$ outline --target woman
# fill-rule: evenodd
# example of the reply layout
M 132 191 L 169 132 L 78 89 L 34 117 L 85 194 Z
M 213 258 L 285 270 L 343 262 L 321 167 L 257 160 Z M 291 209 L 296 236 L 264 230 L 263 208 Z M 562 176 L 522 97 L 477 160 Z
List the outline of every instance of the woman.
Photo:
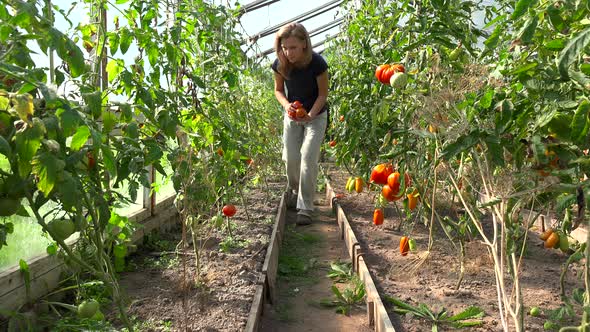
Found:
M 313 201 L 316 188 L 321 144 L 324 140 L 327 123 L 328 66 L 325 60 L 318 54 L 313 51 L 309 35 L 304 26 L 298 23 L 291 23 L 284 26 L 277 32 L 274 45 L 277 57 L 271 67 L 274 71 L 275 84 L 274 88 L 275 96 L 284 109 L 283 148 L 283 159 L 286 165 L 287 183 L 287 207 L 292 208 L 296 207 L 298 211 L 296 225 L 307 225 L 312 223 Z M 306 111 L 296 115 L 295 101 L 300 102 Z

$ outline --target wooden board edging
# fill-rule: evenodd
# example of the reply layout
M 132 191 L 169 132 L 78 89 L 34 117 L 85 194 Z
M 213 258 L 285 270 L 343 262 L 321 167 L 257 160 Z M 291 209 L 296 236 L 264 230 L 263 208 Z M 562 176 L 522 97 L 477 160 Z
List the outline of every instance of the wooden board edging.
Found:
M 283 239 L 284 230 L 286 222 L 286 195 L 283 194 L 280 201 L 273 228 L 262 269 L 261 273 L 252 303 L 245 330 L 247 332 L 257 332 L 260 326 L 260 320 L 262 316 L 265 302 L 273 303 L 276 299 L 276 281 L 278 266 L 278 260 L 280 247 Z
M 327 181 L 326 190 L 326 201 L 330 202 L 331 207 L 336 209 L 336 215 L 340 231 L 340 237 L 344 240 L 355 270 L 365 286 L 367 307 L 367 316 L 369 324 L 374 326 L 376 332 L 395 332 L 395 329 L 384 306 L 363 256 L 363 251 L 352 229 L 344 211 L 338 202 L 331 184 Z

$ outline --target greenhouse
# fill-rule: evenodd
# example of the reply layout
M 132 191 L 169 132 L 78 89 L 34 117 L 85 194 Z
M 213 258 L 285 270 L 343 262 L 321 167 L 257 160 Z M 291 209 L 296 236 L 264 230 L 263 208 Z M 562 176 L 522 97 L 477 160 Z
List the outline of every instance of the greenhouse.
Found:
M 590 331 L 590 278 L 587 210 L 590 187 L 590 2 L 578 0 L 437 0 L 397 1 L 375 0 L 256 0 L 243 3 L 218 0 L 0 0 L 0 185 L 0 331 L 450 331 Z

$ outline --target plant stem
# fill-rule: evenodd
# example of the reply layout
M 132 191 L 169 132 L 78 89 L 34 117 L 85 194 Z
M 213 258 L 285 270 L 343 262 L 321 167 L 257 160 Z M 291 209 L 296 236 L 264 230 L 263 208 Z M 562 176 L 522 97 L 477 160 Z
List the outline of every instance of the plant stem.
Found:
M 459 278 L 456 285 L 455 289 L 459 291 L 461 284 L 464 277 L 465 267 L 465 250 L 464 239 L 460 238 L 459 240 L 460 248 L 460 271 Z

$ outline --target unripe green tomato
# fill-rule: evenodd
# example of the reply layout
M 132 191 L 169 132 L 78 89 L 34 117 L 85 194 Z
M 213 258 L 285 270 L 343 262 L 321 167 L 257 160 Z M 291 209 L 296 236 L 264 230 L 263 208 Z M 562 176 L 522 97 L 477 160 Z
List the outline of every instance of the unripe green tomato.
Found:
M 416 242 L 414 238 L 410 238 L 408 242 L 410 251 L 414 252 L 415 250 L 416 252 Z
M 531 306 L 530 313 L 529 311 L 530 316 L 536 317 L 540 315 L 541 312 L 539 307 L 533 306 L 532 308 Z

